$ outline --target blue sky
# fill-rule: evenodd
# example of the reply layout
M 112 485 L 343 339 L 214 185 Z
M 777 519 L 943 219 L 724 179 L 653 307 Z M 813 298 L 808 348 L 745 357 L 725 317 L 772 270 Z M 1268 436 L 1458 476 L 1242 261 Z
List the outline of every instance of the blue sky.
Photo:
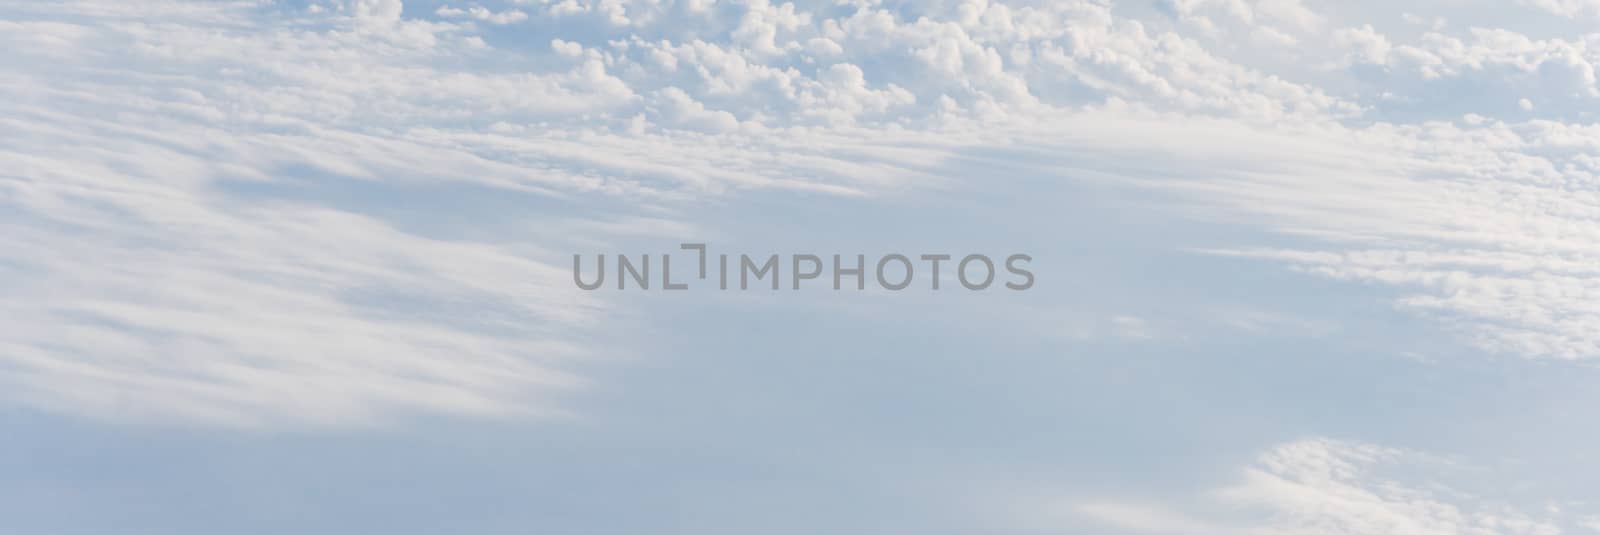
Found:
M 14 1 L 0 6 L 0 328 L 0 531 L 27 533 L 657 533 L 1556 534 L 1600 531 L 1589 418 L 1600 345 L 1598 201 L 1599 3 L 1583 0 L 1310 3 L 1293 0 L 736 2 L 619 0 Z M 732 254 L 1031 254 L 1036 283 L 1029 291 L 861 291 L 581 291 L 571 283 L 571 255 L 670 253 L 687 241 Z

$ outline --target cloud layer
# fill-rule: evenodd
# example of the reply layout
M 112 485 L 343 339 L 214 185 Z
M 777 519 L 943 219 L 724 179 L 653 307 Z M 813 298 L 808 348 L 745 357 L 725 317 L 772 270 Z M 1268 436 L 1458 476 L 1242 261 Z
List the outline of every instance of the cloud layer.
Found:
M 1395 305 L 1440 319 L 1489 350 L 1527 357 L 1589 358 L 1600 354 L 1600 287 L 1592 282 L 1597 251 L 1595 73 L 1600 33 L 1545 34 L 1452 18 L 1447 6 L 1422 3 L 1400 16 L 1362 3 L 1315 6 L 1291 0 L 1171 1 L 1142 6 L 1108 2 L 678 2 L 621 0 L 540 2 L 114 2 L 1 2 L 0 135 L 3 307 L 14 320 L 0 328 L 5 381 L 20 401 L 83 414 L 247 424 L 370 421 L 400 409 L 495 415 L 560 411 L 540 398 L 584 382 L 559 363 L 592 351 L 579 342 L 607 303 L 568 290 L 560 260 L 567 242 L 602 239 L 605 232 L 554 214 L 584 198 L 620 203 L 647 226 L 691 225 L 694 203 L 760 189 L 870 198 L 985 179 L 952 175 L 938 164 L 974 149 L 1002 147 L 1035 155 L 1020 164 L 1064 180 L 1095 179 L 1178 196 L 1198 217 L 1239 222 L 1301 238 L 1294 246 L 1198 244 L 1195 251 L 1270 259 L 1320 276 L 1392 286 L 1405 294 Z M 403 208 L 466 193 L 510 196 L 539 207 L 500 223 L 516 229 L 567 228 L 561 235 L 409 220 Z M 1525 1 L 1500 21 L 1593 17 L 1592 4 Z

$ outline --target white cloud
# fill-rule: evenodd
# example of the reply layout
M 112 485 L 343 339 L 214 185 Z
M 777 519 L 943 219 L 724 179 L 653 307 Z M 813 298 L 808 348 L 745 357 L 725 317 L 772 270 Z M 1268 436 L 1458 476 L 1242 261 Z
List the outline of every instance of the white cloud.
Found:
M 1555 511 L 1525 510 L 1498 500 L 1453 488 L 1444 483 L 1457 468 L 1454 463 L 1420 453 L 1366 444 L 1319 439 L 1308 439 L 1274 446 L 1241 472 L 1239 481 L 1203 492 L 1185 504 L 1102 501 L 1082 501 L 1071 508 L 1078 514 L 1129 532 L 1160 534 L 1200 534 L 1351 535 L 1379 533 L 1401 533 L 1421 535 L 1556 535 L 1572 520 Z
M 449 6 L 442 6 L 436 10 L 436 14 L 445 17 L 469 17 L 476 20 L 496 25 L 512 24 L 528 20 L 528 15 L 523 11 L 512 9 L 496 12 L 480 6 L 472 6 L 465 9 L 454 8 Z
M 1581 18 L 1600 14 L 1600 2 L 1593 0 L 1517 0 L 1517 3 L 1542 9 L 1554 14 L 1569 18 Z
M 1349 48 L 1355 61 L 1379 65 L 1387 63 L 1389 54 L 1393 47 L 1387 38 L 1373 29 L 1372 25 L 1364 25 L 1358 28 L 1344 28 L 1337 30 L 1333 33 L 1334 45 Z
M 569 298 L 545 248 L 501 235 L 471 241 L 422 236 L 387 219 L 314 195 L 288 199 L 227 193 L 237 183 L 293 190 L 295 173 L 326 175 L 383 189 L 490 188 L 553 198 L 592 193 L 636 203 L 692 203 L 694 198 L 760 188 L 876 196 L 912 185 L 970 180 L 929 165 L 982 146 L 1024 147 L 1040 155 L 1018 166 L 1112 178 L 1120 184 L 1179 192 L 1202 213 L 1304 237 L 1296 247 L 1217 246 L 1211 250 L 1283 261 L 1312 274 L 1399 287 L 1398 305 L 1452 322 L 1485 347 L 1519 355 L 1575 358 L 1600 356 L 1600 289 L 1589 282 L 1595 250 L 1596 128 L 1586 114 L 1600 96 L 1594 66 L 1600 34 L 1535 37 L 1505 29 L 1428 27 L 1388 34 L 1409 21 L 1441 20 L 1423 8 L 1397 20 L 1355 20 L 1337 4 L 1242 0 L 1168 2 L 1164 15 L 1141 18 L 1107 2 L 759 2 L 723 8 L 641 1 L 460 4 L 425 13 L 405 10 L 399 0 L 340 0 L 317 12 L 261 3 L 1 2 L 0 115 L 0 203 L 23 224 L 6 241 L 0 264 L 17 286 L 2 306 L 30 319 L 3 332 L 17 398 L 87 414 L 194 415 L 221 421 L 303 421 L 378 418 L 394 406 L 479 414 L 549 409 L 540 386 L 578 384 L 544 357 L 572 352 L 570 336 L 605 304 Z M 382 315 L 363 300 L 404 299 L 433 304 L 484 302 L 513 324 L 554 326 L 531 332 Z M 403 381 L 422 381 L 435 395 L 400 400 L 394 392 Z M 228 295 L 251 295 L 255 306 L 237 311 Z M 303 221 L 341 227 L 323 233 Z M 513 31 L 545 31 L 531 41 Z
M 358 19 L 378 23 L 391 23 L 400 19 L 403 12 L 403 0 L 344 0 L 336 4 L 340 9 L 348 12 Z

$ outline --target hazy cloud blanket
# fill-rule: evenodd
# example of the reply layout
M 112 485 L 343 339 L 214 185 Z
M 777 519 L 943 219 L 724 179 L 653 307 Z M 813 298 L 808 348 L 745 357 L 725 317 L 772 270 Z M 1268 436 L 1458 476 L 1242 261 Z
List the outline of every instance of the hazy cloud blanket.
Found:
M 1393 307 L 1501 360 L 1586 360 L 1600 356 L 1600 30 L 1600 1 L 1332 2 L 1290 0 L 1022 1 L 400 0 L 0 1 L 0 317 L 0 401 L 104 421 L 268 429 L 339 428 L 379 424 L 414 415 L 584 419 L 560 400 L 597 384 L 582 370 L 647 324 L 614 295 L 572 289 L 569 255 L 647 236 L 666 246 L 715 234 L 699 210 L 763 195 L 817 202 L 884 203 L 912 194 L 985 188 L 1026 195 L 1006 172 L 1105 186 L 1200 222 L 1246 227 L 1269 235 L 1186 245 L 1185 255 L 1250 261 L 1358 288 L 1382 288 Z M 1154 502 L 1040 499 L 1024 529 L 1062 514 L 1132 531 L 1184 533 L 1555 533 L 1593 520 L 1538 511 L 1476 492 L 1441 490 L 1410 476 L 1368 477 L 1385 463 L 1454 466 L 1419 452 L 1352 441 L 1299 439 L 1274 442 L 1225 487 Z M 1119 316 L 1084 331 L 1132 340 L 1158 337 L 1144 319 Z M 1009 155 L 994 174 L 955 164 L 997 152 Z M 1067 223 L 1046 213 L 1034 219 L 1040 236 Z M 1227 516 L 1239 509 L 1270 512 L 1270 519 Z

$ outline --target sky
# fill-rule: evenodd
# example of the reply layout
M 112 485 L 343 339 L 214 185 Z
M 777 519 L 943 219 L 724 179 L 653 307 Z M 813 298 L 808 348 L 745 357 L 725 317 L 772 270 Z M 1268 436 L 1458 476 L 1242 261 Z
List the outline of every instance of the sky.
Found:
M 0 531 L 36 534 L 368 533 L 815 534 L 1539 535 L 1600 533 L 1600 438 L 1586 409 L 1600 404 L 1600 148 L 1600 0 L 1060 0 L 1052 1 L 376 0 L 0 0 Z M 581 290 L 573 282 L 572 257 L 674 255 L 674 273 L 693 273 L 684 242 L 732 255 L 1028 255 L 1033 287 L 966 291 L 949 271 L 904 290 L 833 291 L 823 278 L 802 289 Z

